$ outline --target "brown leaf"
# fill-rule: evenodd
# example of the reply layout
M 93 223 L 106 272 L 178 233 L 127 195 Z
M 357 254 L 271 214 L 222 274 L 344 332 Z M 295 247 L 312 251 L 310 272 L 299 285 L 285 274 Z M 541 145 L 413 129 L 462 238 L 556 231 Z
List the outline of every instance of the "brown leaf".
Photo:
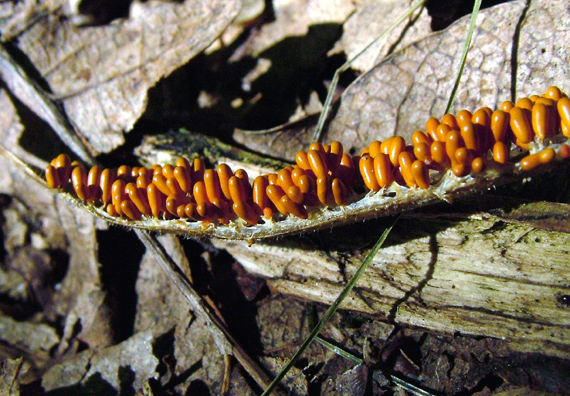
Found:
M 321 105 L 317 92 L 324 93 L 324 87 L 319 87 L 322 70 L 327 67 L 326 60 L 330 59 L 328 54 L 342 34 L 342 25 L 353 10 L 353 4 L 346 0 L 325 1 L 321 0 L 294 0 L 274 3 L 275 20 L 260 27 L 259 31 L 254 31 L 232 57 L 232 62 L 240 61 L 253 64 L 253 68 L 242 80 L 242 88 L 250 97 L 247 108 L 247 115 L 239 122 L 242 129 L 255 129 L 268 128 L 287 122 L 299 120 L 308 115 L 320 111 Z M 274 156 L 281 151 L 276 150 Z
M 56 305 L 56 310 L 61 314 L 66 314 L 73 306 L 78 295 L 90 290 L 100 282 L 98 269 L 99 265 L 97 257 L 95 227 L 95 222 L 93 216 L 71 205 L 61 196 L 57 196 L 56 200 L 58 204 L 58 213 L 61 220 L 59 227 L 65 230 L 69 245 L 67 249 L 69 256 L 69 269 L 55 297 Z
M 244 52 L 240 56 L 246 55 L 257 57 L 265 51 L 280 42 L 288 38 L 296 36 L 306 36 L 309 32 L 310 26 L 327 23 L 335 23 L 339 24 L 343 23 L 353 10 L 353 5 L 350 1 L 344 0 L 334 0 L 334 2 L 322 0 L 289 0 L 291 1 L 279 2 L 274 4 L 275 21 L 265 24 L 256 35 L 251 37 L 247 44 Z
M 525 13 L 525 2 L 518 1 L 504 4 L 481 11 L 453 112 L 465 108 L 473 110 L 480 106 L 496 107 L 502 101 L 511 99 L 511 91 L 518 97 L 544 92 L 549 86 L 557 84 L 564 90 L 569 88 L 570 70 L 567 63 L 568 51 L 566 44 L 570 38 L 569 10 L 563 1 L 533 1 Z M 343 95 L 341 105 L 326 134 L 326 141 L 337 140 L 350 143 L 355 150 L 359 151 L 372 140 L 383 140 L 394 135 L 400 135 L 408 139 L 415 130 L 424 129 L 426 121 L 432 116 L 442 117 L 456 74 L 469 21 L 466 16 L 440 33 L 431 36 L 410 46 L 381 63 L 350 86 Z
M 172 2 L 157 2 L 133 3 L 130 12 L 130 17 L 105 26 L 78 28 L 72 25 L 60 9 L 43 16 L 39 5 L 36 14 L 37 21 L 19 37 L 18 47 L 26 54 L 48 84 L 55 96 L 61 99 L 68 116 L 97 152 L 107 152 L 124 142 L 123 131 L 129 131 L 146 107 L 146 92 L 161 78 L 167 75 L 208 46 L 223 30 L 237 13 L 239 6 L 237 1 L 212 0 L 199 2 L 187 1 L 181 4 Z
M 262 154 L 283 160 L 290 161 L 294 159 L 297 152 L 306 148 L 317 121 L 316 115 L 312 115 L 302 120 L 282 125 L 277 127 L 262 131 L 248 131 L 236 129 L 233 135 L 234 140 L 248 148 Z
M 105 293 L 101 290 L 96 238 L 95 219 L 88 213 L 73 206 L 61 196 L 53 193 L 35 178 L 32 178 L 5 153 L 0 164 L 8 170 L 0 187 L 0 191 L 14 196 L 14 209 L 4 209 L 10 220 L 6 225 L 9 238 L 7 248 L 10 255 L 7 262 L 13 262 L 16 269 L 28 277 L 32 294 L 45 309 L 47 315 L 59 314 L 66 318 L 63 342 L 59 348 L 62 353 L 73 338 L 77 336 L 92 346 L 105 346 L 112 342 L 113 334 L 110 328 L 110 316 L 105 299 Z M 53 285 L 59 271 L 65 271 L 65 277 L 54 294 Z M 65 249 L 66 255 L 55 254 L 56 249 Z M 81 331 L 77 335 L 74 328 L 79 323 Z
M 6 90 L 2 89 L 0 92 L 0 114 L 3 114 L 0 118 L 0 140 L 5 148 L 9 150 L 27 163 L 39 167 L 45 167 L 45 162 L 30 154 L 21 147 L 19 141 L 24 130 L 24 127 L 18 115 L 15 107 Z
M 19 322 L 9 317 L 0 315 L 0 338 L 2 342 L 11 345 L 17 346 L 31 354 L 37 355 L 36 358 L 42 361 L 49 359 L 50 349 L 57 345 L 59 338 L 54 328 L 45 324 L 36 324 L 29 322 Z
M 355 13 L 351 15 L 343 26 L 343 35 L 341 41 L 348 59 L 352 59 L 370 43 L 393 24 L 396 19 L 408 9 L 409 3 L 396 0 L 364 0 L 358 7 Z M 425 8 L 421 8 L 419 13 L 417 12 L 405 22 L 396 27 L 385 37 L 352 62 L 351 68 L 362 72 L 368 71 L 374 64 L 393 52 L 399 50 L 412 43 L 432 33 L 430 26 L 431 19 Z
M 119 390 L 124 391 L 131 388 L 139 389 L 147 379 L 158 375 L 155 370 L 158 361 L 152 352 L 152 345 L 153 339 L 149 332 L 142 332 L 134 335 L 128 340 L 114 346 L 103 349 L 99 351 L 87 350 L 59 364 L 52 366 L 44 375 L 42 379 L 42 385 L 46 391 L 62 388 L 74 389 L 76 393 L 80 393 L 80 389 L 96 387 L 109 393 Z
M 10 359 L 0 362 L 0 393 L 7 396 L 20 396 L 20 383 L 29 368 L 24 363 L 22 358 L 18 358 L 16 359 Z
M 72 295 L 69 302 L 74 304 L 66 315 L 64 335 L 65 339 L 65 343 L 60 346 L 60 352 L 64 352 L 64 347 L 68 347 L 69 342 L 76 338 L 90 347 L 95 349 L 110 346 L 113 342 L 114 333 L 111 324 L 111 318 L 113 313 L 107 303 L 107 293 L 87 281 L 84 288 L 79 294 Z M 76 327 L 81 330 L 76 334 L 75 331 Z
M 136 285 L 137 293 L 137 306 L 135 324 L 135 331 L 151 329 L 154 335 L 162 335 L 178 324 L 188 321 L 192 321 L 194 318 L 186 304 L 176 303 L 180 298 L 180 292 L 168 279 L 160 267 L 156 264 L 155 259 L 151 252 L 147 252 L 142 259 Z M 183 263 L 182 267 L 189 268 L 188 262 L 182 251 L 179 240 L 172 235 L 160 236 L 160 241 L 177 262 Z

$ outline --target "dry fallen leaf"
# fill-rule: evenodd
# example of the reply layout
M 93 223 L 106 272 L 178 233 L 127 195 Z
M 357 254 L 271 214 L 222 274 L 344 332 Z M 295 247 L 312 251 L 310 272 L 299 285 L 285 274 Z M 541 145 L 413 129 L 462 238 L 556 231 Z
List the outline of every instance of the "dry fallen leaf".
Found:
M 24 349 L 28 352 L 37 355 L 38 359 L 48 360 L 50 349 L 54 347 L 59 341 L 59 337 L 54 328 L 44 324 L 35 324 L 28 322 L 18 322 L 6 316 L 0 316 L 0 332 L 2 341 L 9 344 L 16 345 Z
M 62 363 L 53 366 L 42 376 L 42 386 L 48 392 L 57 389 L 63 389 L 67 388 L 76 392 L 83 390 L 99 389 L 101 393 L 117 391 L 133 393 L 137 389 L 141 388 L 144 382 L 149 378 L 157 376 L 156 368 L 159 362 L 152 352 L 152 346 L 153 338 L 149 332 L 141 332 L 134 335 L 124 342 L 114 346 L 99 350 L 89 349 Z
M 343 92 L 339 108 L 324 135 L 323 142 L 338 140 L 350 144 L 344 150 L 358 152 L 374 140 L 382 140 L 398 134 L 409 140 L 413 131 L 425 129 L 425 123 L 431 116 L 442 117 L 454 82 L 469 22 L 468 16 L 456 22 L 448 28 L 418 41 L 383 60 L 385 52 L 381 53 L 374 68 L 361 76 Z M 525 13 L 525 2 L 515 1 L 481 10 L 454 107 L 453 114 L 464 108 L 474 110 L 482 106 L 497 107 L 502 101 L 542 92 L 552 85 L 559 85 L 562 90 L 569 90 L 570 67 L 566 59 L 570 56 L 566 47 L 570 34 L 568 18 L 558 17 L 569 13 L 563 1 L 533 1 Z M 248 148 L 269 154 L 277 152 L 280 158 L 293 160 L 296 150 L 286 144 L 288 133 L 292 134 L 295 148 L 311 143 L 314 124 L 300 130 L 294 127 L 286 125 L 263 131 L 236 131 L 233 138 Z M 403 43 L 416 37 L 416 26 L 412 24 L 403 38 Z M 421 17 L 416 23 L 423 27 L 426 18 Z M 400 48 L 400 42 L 390 43 Z M 515 34 L 520 24 L 520 35 Z
M 360 2 L 355 13 L 351 15 L 343 26 L 343 34 L 341 42 L 348 59 L 352 59 L 383 32 L 401 15 L 408 9 L 409 3 L 396 0 L 365 0 Z M 391 53 L 397 51 L 414 42 L 419 40 L 432 33 L 430 26 L 431 19 L 426 8 L 421 8 L 419 13 L 417 12 L 406 22 L 401 24 L 391 31 L 389 35 L 379 42 L 375 44 L 363 54 L 357 57 L 351 65 L 352 69 L 365 72 L 371 69 L 377 59 L 382 59 Z
M 240 2 L 211 0 L 196 2 L 187 1 L 182 3 L 149 1 L 132 3 L 129 17 L 104 26 L 77 28 L 63 13 L 63 8 L 51 8 L 49 13 L 44 12 L 45 4 L 40 3 L 28 17 L 33 22 L 18 38 L 17 44 L 20 51 L 27 55 L 55 96 L 62 102 L 67 115 L 97 153 L 110 151 L 124 142 L 123 132 L 129 132 L 145 109 L 147 101 L 147 92 L 157 81 L 182 65 L 213 42 L 237 14 Z
M 39 167 L 43 167 L 46 165 L 44 161 L 38 160 L 38 158 L 30 154 L 20 146 L 20 140 L 25 127 L 21 122 L 16 109 L 6 90 L 2 89 L 0 92 L 0 113 L 3 115 L 0 119 L 0 140 L 5 148 L 9 150 L 27 163 Z
M 238 143 L 243 145 L 249 149 L 259 153 L 285 161 L 292 161 L 295 157 L 296 153 L 306 148 L 317 122 L 317 116 L 313 115 L 299 121 L 282 125 L 271 129 L 260 131 L 248 131 L 236 129 L 233 134 L 233 139 Z
M 0 175 L 0 191 L 18 197 L 28 208 L 45 210 L 43 233 L 60 235 L 55 243 L 46 236 L 47 246 L 55 246 L 69 255 L 69 268 L 56 296 L 55 303 L 47 318 L 64 326 L 61 342 L 51 355 L 61 363 L 45 376 L 43 384 L 46 388 L 55 392 L 68 390 L 73 391 L 92 389 L 88 386 L 103 386 L 109 393 L 135 390 L 142 386 L 148 377 L 158 377 L 165 389 L 183 394 L 192 394 L 201 392 L 222 393 L 221 383 L 225 372 L 224 358 L 216 347 L 208 326 L 194 315 L 169 281 L 158 269 L 152 255 L 147 254 L 141 262 L 143 248 L 131 233 L 124 237 L 123 231 L 117 228 L 109 230 L 94 222 L 88 215 L 84 216 L 52 196 L 45 196 L 45 187 L 26 184 L 27 177 L 19 176 L 12 178 L 13 166 L 9 163 L 1 163 L 1 167 L 11 171 Z M 120 73 L 101 82 L 97 74 L 86 73 L 85 63 L 77 68 L 72 75 L 63 71 L 67 59 L 57 57 L 51 60 L 61 63 L 41 66 L 41 72 L 57 95 L 64 95 L 63 102 L 66 110 L 75 119 L 86 121 L 86 125 L 96 131 L 116 128 L 117 133 L 104 136 L 97 132 L 90 138 L 100 150 L 109 150 L 122 142 L 122 131 L 139 117 L 136 109 L 144 108 L 146 90 L 155 82 L 143 81 L 145 72 L 147 77 L 166 73 L 161 62 L 165 59 L 156 57 L 157 64 L 161 64 L 162 71 L 152 71 L 155 63 L 147 61 L 148 68 L 117 71 L 108 66 L 109 73 Z M 251 349 L 262 355 L 259 359 L 267 364 L 272 371 L 280 365 L 284 356 L 288 356 L 297 345 L 306 329 L 306 305 L 293 301 L 288 297 L 278 297 L 283 301 L 282 308 L 270 297 L 261 297 L 248 306 L 254 313 L 244 317 L 241 312 L 231 313 L 232 302 L 219 298 L 220 294 L 231 291 L 233 279 L 231 273 L 215 282 L 197 277 L 195 282 L 203 288 L 202 292 L 213 298 L 217 307 L 223 310 L 232 330 L 243 330 L 243 326 L 258 322 L 254 330 L 240 336 L 244 339 L 263 340 L 264 344 L 254 345 Z M 485 353 L 473 352 L 474 348 L 468 344 L 461 349 L 457 345 L 462 339 L 470 341 L 469 337 L 454 336 L 446 337 L 440 334 L 436 337 L 427 336 L 423 333 L 416 338 L 428 341 L 432 339 L 440 340 L 446 346 L 425 357 L 426 368 L 420 379 L 437 390 L 453 389 L 457 392 L 464 390 L 458 378 L 453 388 L 449 388 L 448 377 L 463 378 L 462 374 L 469 373 L 469 365 L 485 364 L 489 351 L 496 353 L 492 343 L 481 348 Z M 332 353 L 317 345 L 298 366 L 291 380 L 291 388 L 300 394 L 313 389 L 324 394 L 326 390 L 337 391 L 351 389 L 352 378 L 349 363 L 343 358 L 331 358 Z M 370 305 L 383 307 L 390 305 L 388 299 L 397 299 L 401 308 L 397 318 L 404 322 L 417 310 L 431 323 L 437 322 L 437 314 L 413 300 L 401 300 L 426 272 L 425 264 L 402 272 L 402 265 L 394 265 L 393 273 L 385 274 L 374 271 L 365 285 L 371 284 L 376 278 L 389 277 L 385 291 L 391 292 L 390 297 L 382 292 L 379 300 L 369 299 L 368 293 L 373 287 L 359 289 L 359 299 L 351 300 L 351 304 L 359 304 L 370 310 Z M 296 18 L 267 25 L 258 35 L 260 42 L 253 40 L 256 36 L 252 32 L 252 46 L 255 50 L 248 54 L 256 58 L 281 50 L 283 43 L 297 43 L 290 38 L 299 34 L 303 36 L 315 31 L 314 26 L 322 23 L 343 24 L 346 13 L 339 20 L 319 13 L 309 14 L 295 26 Z M 375 367 L 378 351 L 394 329 L 393 324 L 385 325 L 388 329 L 370 332 L 363 340 L 363 327 L 379 322 L 360 318 L 353 313 L 344 313 L 346 320 L 328 329 L 327 337 L 345 346 L 358 355 L 367 343 L 376 342 L 375 348 L 364 354 L 371 367 Z M 30 31 L 36 35 L 40 26 L 50 27 L 48 20 L 58 20 L 58 12 L 46 10 L 54 4 L 41 3 L 45 10 L 39 22 L 23 16 L 38 15 L 33 0 L 13 4 L 13 15 L 19 13 L 18 18 L 8 19 L 6 25 L 1 25 L 3 33 L 9 31 L 26 41 Z M 455 43 L 454 51 L 446 50 L 454 55 L 463 36 L 458 27 L 454 27 L 440 37 L 437 45 L 430 41 L 423 41 L 397 54 L 389 61 L 381 62 L 378 68 L 362 79 L 375 86 L 370 92 L 381 91 L 375 80 L 379 72 L 391 68 L 396 70 L 405 63 L 406 54 L 420 53 L 419 49 L 438 48 L 449 41 Z M 89 28 L 73 28 L 64 24 L 65 29 L 53 32 L 70 34 L 94 45 L 72 49 L 68 47 L 55 52 L 57 56 L 71 53 L 76 60 L 88 50 L 96 50 L 99 39 L 90 41 L 83 36 L 83 32 L 117 32 L 116 42 L 129 41 L 122 34 L 134 31 L 127 28 L 135 19 L 129 21 L 117 21 L 108 26 Z M 353 263 L 339 269 L 337 262 L 330 264 L 330 254 L 321 253 L 329 271 L 324 273 L 329 277 L 323 286 L 309 281 L 303 286 L 309 293 L 314 293 L 327 303 L 335 296 L 336 282 L 342 283 L 353 270 Z M 302 274 L 317 271 L 315 266 L 290 264 L 285 272 L 286 281 L 274 280 L 270 284 L 279 286 L 284 290 L 291 287 L 293 294 L 301 288 L 295 283 L 303 283 Z M 4 124 L 10 144 L 17 150 L 21 140 L 17 131 L 27 122 L 19 120 L 10 100 L 0 102 L 2 111 L 10 116 Z M 331 129 L 337 128 L 343 132 L 346 126 L 339 126 L 342 119 L 350 121 L 350 113 L 360 109 L 349 108 L 351 102 L 354 106 L 357 101 L 350 98 L 368 95 L 358 83 L 347 91 L 340 109 Z M 254 393 L 251 383 L 240 366 L 234 364 L 229 370 L 231 377 L 231 392 L 235 394 Z M 275 136 L 267 138 L 266 152 L 291 158 L 288 152 L 295 152 L 287 132 L 279 131 L 279 144 Z M 122 302 L 122 308 L 106 303 L 108 298 L 109 279 L 102 279 L 104 271 L 110 271 L 115 281 L 114 287 L 122 287 L 121 294 L 135 296 L 130 306 Z M 15 221 L 9 221 L 16 226 L 9 237 L 21 246 L 25 245 L 29 234 L 26 222 L 17 217 Z M 178 241 L 166 236 L 162 241 L 166 248 L 185 267 L 186 259 Z M 539 307 L 545 306 L 549 310 L 542 313 L 541 318 L 565 308 L 549 300 L 528 308 L 533 315 L 540 316 Z M 284 268 L 275 265 L 279 261 L 270 259 L 265 262 L 268 269 L 267 277 L 273 277 Z M 371 369 L 366 386 L 378 392 L 378 371 Z M 521 33 L 535 19 L 537 6 L 533 2 L 521 29 Z M 119 328 L 113 321 L 113 316 L 131 328 L 123 331 L 123 339 L 110 331 Z M 299 4 L 321 10 L 326 2 L 310 2 L 289 2 L 284 8 Z M 148 2 L 137 7 L 171 8 L 184 7 L 180 4 L 160 4 Z M 440 289 L 430 284 L 424 286 L 425 298 L 433 298 Z M 187 254 L 203 248 L 197 244 L 183 242 Z M 100 124 L 92 124 L 91 116 L 103 109 L 105 104 L 106 117 L 100 117 L 96 120 Z M 201 268 L 207 277 L 220 271 L 215 262 L 210 269 Z M 316 243 L 301 251 L 305 257 L 313 257 L 308 252 L 318 250 Z M 363 128 L 362 142 L 372 136 L 372 127 Z M 368 117 L 381 117 L 381 111 L 371 106 Z M 419 62 L 425 66 L 431 58 L 411 58 L 410 63 Z M 193 256 L 189 262 L 195 267 L 207 267 Z M 136 378 L 135 382 L 122 383 L 117 376 L 122 374 L 131 379 Z M 422 263 L 419 251 L 425 250 L 425 240 L 422 246 L 412 254 Z M 393 85 L 398 83 L 393 74 L 388 74 L 384 77 Z M 123 83 L 132 76 L 140 84 L 136 86 Z M 69 78 L 70 84 L 62 84 L 61 88 L 54 88 L 62 78 Z M 81 101 L 96 105 L 94 111 L 86 110 Z M 68 42 L 53 36 L 52 44 L 62 45 Z M 404 278 L 404 287 L 399 289 L 392 281 Z M 268 32 L 277 25 L 285 29 L 285 33 Z M 116 261 L 106 260 L 101 257 L 114 254 L 120 256 Z M 28 43 L 27 50 L 36 50 L 39 41 Z M 159 12 L 144 20 L 154 29 L 153 19 Z M 546 336 L 547 330 L 535 334 L 531 331 L 531 338 Z M 502 36 L 507 47 L 512 40 L 512 35 Z M 28 55 L 34 63 L 41 58 L 41 54 Z M 87 82 L 78 83 L 77 79 L 90 77 L 93 85 Z M 557 341 L 565 336 L 565 332 L 557 332 L 554 337 Z M 85 97 L 98 95 L 97 102 L 89 102 Z M 77 347 L 89 347 L 83 353 L 76 355 Z M 447 69 L 437 71 L 445 76 L 454 74 Z M 293 138 L 302 145 L 304 137 L 300 134 Z M 432 74 L 416 76 L 421 80 L 429 80 Z M 110 93 L 103 90 L 117 86 L 121 89 Z M 353 3 L 334 2 L 350 9 Z M 108 349 L 104 346 L 123 340 L 127 340 Z M 521 3 L 513 3 L 512 8 L 520 12 Z M 365 14 L 355 2 L 357 11 L 354 16 Z M 214 38 L 205 34 L 210 39 L 191 44 L 198 46 Z M 402 246 L 398 243 L 391 246 L 390 253 Z M 431 274 L 435 280 L 443 279 L 440 273 Z M 461 290 L 451 290 L 453 297 L 462 294 Z M 448 94 L 442 89 L 440 93 L 440 102 Z M 490 48 L 483 46 L 479 51 L 490 51 L 494 49 L 490 44 Z M 303 112 L 313 105 L 300 104 Z M 527 238 L 544 235 L 533 231 Z M 549 279 L 556 276 L 555 272 L 543 276 Z M 548 29 L 533 34 L 548 35 Z M 176 30 L 179 25 L 173 24 L 166 28 Z M 128 55 L 126 50 L 112 56 Z M 551 25 L 560 27 L 559 23 L 567 22 L 554 21 Z M 293 272 L 296 267 L 300 267 L 300 275 Z M 217 20 L 216 29 L 225 23 Z M 128 103 L 129 98 L 136 98 L 136 103 Z M 306 137 L 310 138 L 312 132 L 307 128 Z M 165 29 L 164 25 L 159 22 L 157 29 Z M 120 365 L 126 366 L 130 365 L 130 369 L 120 369 Z M 246 137 L 244 142 L 249 144 L 253 140 Z M 546 352 L 551 353 L 554 348 L 552 344 Z M 480 84 L 494 81 L 478 80 Z M 239 304 L 243 302 L 230 293 Z M 329 11 L 337 12 L 336 8 L 331 6 Z M 133 362 L 135 358 L 141 358 L 142 362 Z M 329 49 L 318 48 L 325 54 Z M 425 373 L 436 373 L 432 378 Z M 40 165 L 42 160 L 36 160 L 35 164 Z M 0 7 L 10 5 L 5 1 Z M 232 3 L 226 7 L 238 7 Z M 290 15 L 296 15 L 292 7 Z M 95 346 L 102 348 L 96 353 Z M 560 315 L 560 320 L 564 320 L 565 315 Z M 447 326 L 443 320 L 439 325 Z M 286 82 L 292 85 L 290 77 Z M 528 254 L 523 248 L 521 254 Z M 239 57 L 239 49 L 234 56 Z M 27 155 L 21 150 L 21 156 Z M 109 364 L 110 370 L 104 369 Z M 470 71 L 472 77 L 475 69 Z M 219 18 L 227 19 L 227 15 Z M 103 230 L 97 231 L 98 226 Z
M 452 112 L 456 113 L 463 108 L 474 110 L 482 106 L 496 108 L 503 100 L 512 100 L 511 93 L 515 94 L 516 98 L 543 92 L 551 85 L 559 85 L 562 90 L 570 91 L 570 66 L 567 61 L 570 56 L 566 43 L 570 40 L 570 26 L 569 11 L 564 1 L 532 1 L 527 11 L 524 2 L 514 1 L 481 11 L 456 100 Z M 469 20 L 466 16 L 443 31 L 428 37 L 402 50 L 379 64 L 352 84 L 343 94 L 341 104 L 325 136 L 325 141 L 337 140 L 350 143 L 349 148 L 359 151 L 374 140 L 384 140 L 390 136 L 399 135 L 409 140 L 413 131 L 425 129 L 425 123 L 431 116 L 442 117 L 457 71 Z M 521 30 L 516 34 L 518 25 Z
M 26 366 L 22 358 L 18 358 L 16 359 L 8 359 L 0 363 L 0 394 L 8 396 L 20 396 L 20 385 L 22 380 L 30 366 Z
M 354 5 L 350 2 L 346 0 L 287 0 L 274 3 L 275 21 L 265 24 L 255 35 L 249 42 L 241 56 L 247 55 L 257 57 L 269 49 L 282 41 L 295 37 L 300 37 L 308 35 L 312 26 L 329 23 L 341 25 L 354 10 Z M 312 54 L 307 54 L 304 56 L 309 56 Z
M 2 162 L 3 169 L 8 169 L 0 183 L 0 191 L 15 196 L 10 207 L 3 209 L 7 218 L 8 254 L 5 258 L 3 270 L 2 289 L 9 283 L 17 290 L 25 286 L 27 293 L 16 296 L 21 307 L 38 305 L 44 309 L 43 315 L 54 322 L 64 317 L 63 337 L 56 353 L 62 354 L 77 347 L 77 339 L 93 347 L 110 345 L 113 341 L 113 331 L 110 326 L 112 316 L 109 310 L 109 297 L 101 288 L 100 266 L 97 255 L 95 220 L 92 216 L 73 206 L 62 197 L 53 194 L 35 179 L 31 178 L 3 151 Z M 51 349 L 47 354 L 35 356 L 32 366 L 41 368 L 53 357 Z M 35 330 L 23 332 L 31 340 L 41 332 Z M 22 275 L 21 281 L 12 279 L 14 273 Z M 15 296 L 13 289 L 7 289 L 8 294 Z M 17 306 L 13 311 L 18 312 Z

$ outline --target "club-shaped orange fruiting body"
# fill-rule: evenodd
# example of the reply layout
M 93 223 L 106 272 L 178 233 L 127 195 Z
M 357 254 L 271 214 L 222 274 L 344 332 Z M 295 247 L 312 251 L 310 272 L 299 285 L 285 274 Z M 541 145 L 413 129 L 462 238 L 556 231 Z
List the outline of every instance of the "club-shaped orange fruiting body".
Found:
M 442 118 L 441 123 L 447 125 L 452 129 L 457 129 L 459 128 L 457 122 L 457 120 L 455 116 L 451 114 L 447 114 Z
M 61 185 L 60 177 L 58 172 L 56 168 L 52 165 L 51 164 L 46 167 L 45 172 L 45 176 L 48 186 L 49 187 L 53 189 L 59 188 Z
M 412 172 L 412 167 L 414 160 L 413 156 L 409 152 L 405 151 L 400 153 L 398 160 L 400 173 L 409 187 L 415 187 L 416 183 L 415 178 Z
M 430 154 L 433 160 L 443 168 L 448 168 L 450 165 L 450 161 L 447 155 L 446 150 L 446 146 L 444 142 L 434 141 L 430 147 Z
M 71 180 L 73 188 L 77 197 L 83 201 L 86 201 L 88 196 L 87 194 L 86 177 L 84 170 L 79 165 L 73 169 L 71 176 Z
M 365 183 L 367 188 L 372 191 L 377 191 L 380 189 L 380 185 L 374 171 L 374 158 L 368 154 L 364 154 L 360 159 L 360 172 L 363 179 Z
M 528 171 L 533 169 L 541 165 L 547 164 L 551 162 L 554 158 L 556 154 L 552 148 L 548 148 L 540 152 L 526 156 L 521 160 L 520 164 L 522 169 Z
M 529 143 L 533 138 L 533 131 L 529 119 L 528 114 L 530 110 L 516 106 L 511 109 L 510 113 L 511 117 L 510 118 L 511 122 L 510 123 L 511 129 L 514 134 L 520 143 Z
M 48 187 L 68 192 L 89 207 L 98 208 L 109 217 L 123 221 L 178 221 L 177 225 L 199 222 L 205 227 L 235 227 L 238 223 L 247 229 L 265 226 L 270 229 L 287 220 L 302 222 L 299 228 L 308 227 L 319 213 L 340 217 L 346 206 L 358 218 L 358 210 L 374 212 L 374 209 L 359 209 L 360 202 L 370 199 L 384 202 L 382 207 L 390 211 L 390 196 L 405 201 L 407 196 L 416 197 L 420 191 L 439 197 L 434 191 L 443 188 L 441 180 L 445 179 L 450 189 L 446 194 L 454 193 L 453 187 L 484 180 L 487 186 L 504 174 L 530 172 L 558 160 L 570 158 L 570 99 L 556 87 L 550 87 L 543 96 L 534 95 L 516 102 L 505 101 L 496 112 L 485 106 L 473 112 L 464 109 L 455 115 L 447 114 L 440 120 L 431 117 L 426 124 L 426 131 L 415 131 L 411 137 L 411 145 L 407 145 L 403 137 L 393 136 L 383 141 L 375 140 L 357 156 L 350 156 L 337 140 L 328 145 L 313 143 L 307 151 L 299 151 L 295 158 L 296 164 L 250 180 L 246 171 L 240 168 L 234 173 L 226 163 L 209 170 L 202 159 L 188 160 L 180 156 L 175 164 L 153 165 L 149 168 L 123 165 L 115 170 L 92 166 L 87 173 L 83 165 L 62 154 L 52 160 L 44 171 Z M 361 218 L 374 217 L 365 213 Z
M 179 165 L 174 168 L 173 174 L 181 190 L 185 193 L 189 193 L 191 190 L 192 182 L 191 173 L 191 169 L 188 164 L 188 166 L 179 166 Z

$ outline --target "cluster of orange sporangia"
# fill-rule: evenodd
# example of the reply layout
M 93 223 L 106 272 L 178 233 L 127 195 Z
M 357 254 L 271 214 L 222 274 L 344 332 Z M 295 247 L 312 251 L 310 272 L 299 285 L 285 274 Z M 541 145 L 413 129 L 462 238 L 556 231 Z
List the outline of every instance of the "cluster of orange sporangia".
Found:
M 343 206 L 361 198 L 365 191 L 379 191 L 395 184 L 420 189 L 428 189 L 431 183 L 430 174 L 452 171 L 456 177 L 483 174 L 491 161 L 495 167 L 510 164 L 527 171 L 559 159 L 570 157 L 570 146 L 565 143 L 558 145 L 556 150 L 549 146 L 550 141 L 561 131 L 565 138 L 570 138 L 570 99 L 556 87 L 550 87 L 544 95 L 520 99 L 516 104 L 506 101 L 495 112 L 486 106 L 472 113 L 464 109 L 455 116 L 448 114 L 440 120 L 431 117 L 426 124 L 426 132 L 416 131 L 412 136 L 412 145 L 407 145 L 403 137 L 395 136 L 382 142 L 374 141 L 360 155 L 352 156 L 344 152 L 341 142 L 332 142 L 329 146 L 314 142 L 307 151 L 300 151 L 296 156 L 296 165 L 286 167 L 277 172 L 256 177 L 252 184 L 243 168 L 234 172 L 227 164 L 222 163 L 215 169 L 208 169 L 200 158 L 192 162 L 180 157 L 174 165 L 154 165 L 150 168 L 121 166 L 117 169 L 102 169 L 96 165 L 87 171 L 83 165 L 63 154 L 54 159 L 45 170 L 46 180 L 50 188 L 65 189 L 71 184 L 70 192 L 85 203 L 104 209 L 109 216 L 137 220 L 147 217 L 168 220 L 178 218 L 217 224 L 226 224 L 240 217 L 249 226 L 257 225 L 262 219 L 276 221 L 292 215 L 305 220 L 314 208 Z M 542 148 L 514 162 L 510 159 L 511 150 L 516 147 L 526 150 L 536 147 Z

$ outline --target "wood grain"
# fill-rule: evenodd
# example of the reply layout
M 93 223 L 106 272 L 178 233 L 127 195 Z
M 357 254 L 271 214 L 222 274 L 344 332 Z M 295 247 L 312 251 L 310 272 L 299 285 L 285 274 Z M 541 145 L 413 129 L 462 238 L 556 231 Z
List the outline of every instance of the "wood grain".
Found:
M 522 224 L 506 222 L 485 212 L 479 212 L 462 219 L 450 214 L 402 219 L 351 294 L 344 302 L 343 308 L 359 311 L 393 323 L 415 326 L 446 333 L 459 333 L 509 339 L 517 350 L 565 356 L 570 352 L 570 306 L 563 304 L 563 296 L 570 294 L 570 271 L 568 264 L 570 249 L 570 234 L 545 230 Z M 288 239 L 272 243 L 260 243 L 247 247 L 239 242 L 219 241 L 214 242 L 229 251 L 250 272 L 269 278 L 269 286 L 280 292 L 307 300 L 330 304 L 367 254 L 367 249 L 327 251 L 317 249 L 308 240 L 316 240 L 318 233 L 303 239 Z M 344 238 L 348 244 L 365 235 L 380 235 L 382 223 L 372 222 L 335 230 L 334 238 Z

